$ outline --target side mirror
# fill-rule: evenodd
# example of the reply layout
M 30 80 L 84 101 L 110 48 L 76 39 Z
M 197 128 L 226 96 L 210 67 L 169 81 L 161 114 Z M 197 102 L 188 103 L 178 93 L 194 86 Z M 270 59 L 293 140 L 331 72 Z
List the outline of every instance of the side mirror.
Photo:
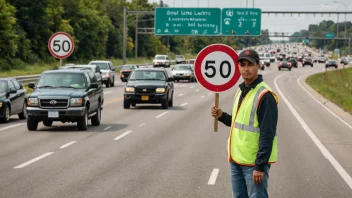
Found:
M 33 83 L 29 83 L 28 86 L 29 88 L 34 89 L 35 88 L 35 84 Z
M 115 71 L 115 68 L 113 68 L 112 71 Z
M 98 65 L 96 68 L 96 72 L 99 73 L 101 73 L 100 67 Z
M 168 82 L 173 82 L 174 80 L 174 78 L 172 77 L 168 77 Z
M 12 94 L 16 94 L 17 92 L 17 90 L 10 90 L 10 92 L 8 93 Z
M 91 83 L 90 88 L 98 88 L 99 84 L 98 86 L 98 83 Z

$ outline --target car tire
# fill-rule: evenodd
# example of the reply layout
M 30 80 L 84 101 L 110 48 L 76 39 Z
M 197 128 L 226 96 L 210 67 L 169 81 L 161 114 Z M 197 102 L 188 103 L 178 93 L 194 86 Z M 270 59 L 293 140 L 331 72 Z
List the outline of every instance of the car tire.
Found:
M 110 83 L 108 82 L 105 84 L 108 89 L 110 87 Z
M 289 71 L 291 71 L 291 68 L 289 68 Z
M 27 129 L 30 131 L 36 131 L 38 127 L 38 121 L 32 119 L 28 117 L 27 120 Z
M 113 77 L 112 81 L 113 80 L 111 84 L 109 85 L 112 87 L 114 87 L 115 83 L 115 79 Z
M 125 100 L 124 99 L 123 105 L 124 109 L 129 109 L 130 108 L 130 104 Z
M 11 110 L 7 104 L 6 107 L 4 111 L 4 115 L 2 119 L 1 120 L 2 122 L 7 123 L 10 121 L 11 111 Z
M 43 125 L 47 127 L 51 127 L 53 123 L 53 121 L 51 120 L 43 120 Z
M 313 65 L 310 66 L 313 67 Z
M 91 124 L 94 126 L 99 126 L 101 122 L 101 105 L 99 101 L 98 107 L 96 113 L 91 119 Z
M 132 107 L 136 107 L 136 104 L 131 104 Z
M 77 126 L 78 130 L 85 131 L 87 130 L 88 122 L 88 109 L 86 108 L 84 112 L 84 115 L 80 118 L 79 118 L 77 122 Z
M 337 66 L 334 67 L 337 69 Z
M 26 102 L 24 102 L 22 110 L 22 112 L 18 114 L 19 119 L 26 119 L 27 118 L 27 114 L 26 109 L 27 105 Z
M 281 70 L 281 68 L 278 68 L 278 70 Z
M 168 102 L 168 106 L 170 107 L 173 107 L 173 94 L 172 92 L 171 98 Z
M 165 101 L 164 99 L 161 104 L 163 110 L 164 109 L 168 109 L 168 103 L 169 105 L 168 97 Z

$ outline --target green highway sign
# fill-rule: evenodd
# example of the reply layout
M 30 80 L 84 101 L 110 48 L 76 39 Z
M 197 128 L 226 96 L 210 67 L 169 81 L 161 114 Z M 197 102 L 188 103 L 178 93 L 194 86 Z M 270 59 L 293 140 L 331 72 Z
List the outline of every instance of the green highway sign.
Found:
M 335 38 L 335 36 L 333 32 L 328 32 L 324 34 L 324 38 L 327 39 L 331 39 Z
M 261 34 L 261 9 L 255 8 L 223 8 L 222 11 L 222 35 L 229 36 L 260 36 Z
M 221 8 L 167 8 L 163 7 L 161 8 L 156 8 L 155 10 L 154 33 L 157 35 L 178 35 L 209 36 L 220 35 L 221 31 Z

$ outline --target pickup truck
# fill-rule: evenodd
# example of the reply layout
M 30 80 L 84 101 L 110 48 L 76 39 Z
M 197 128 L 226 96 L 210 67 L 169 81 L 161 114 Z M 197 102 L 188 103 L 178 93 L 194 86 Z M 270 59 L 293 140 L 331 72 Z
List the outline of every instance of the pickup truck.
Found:
M 27 87 L 34 89 L 33 93 L 27 96 L 27 106 L 26 110 L 27 114 L 27 127 L 30 132 L 38 129 L 38 123 L 42 121 L 45 126 L 50 127 L 56 121 L 77 123 L 77 128 L 80 130 L 87 130 L 88 120 L 91 119 L 92 126 L 96 126 L 100 125 L 101 117 L 101 112 L 104 101 L 103 89 L 101 83 L 97 82 L 96 77 L 93 71 L 85 69 L 80 70 L 78 69 L 66 69 L 61 70 L 50 70 L 42 73 L 36 85 L 33 83 L 29 83 Z

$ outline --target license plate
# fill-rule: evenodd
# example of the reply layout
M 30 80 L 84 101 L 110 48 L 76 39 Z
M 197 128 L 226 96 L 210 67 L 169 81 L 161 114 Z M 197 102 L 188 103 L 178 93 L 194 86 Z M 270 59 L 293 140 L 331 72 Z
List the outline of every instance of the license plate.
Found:
M 149 96 L 141 96 L 141 100 L 147 101 L 148 99 L 149 101 Z
M 59 112 L 57 111 L 48 111 L 48 117 L 51 118 L 58 118 L 59 116 Z

